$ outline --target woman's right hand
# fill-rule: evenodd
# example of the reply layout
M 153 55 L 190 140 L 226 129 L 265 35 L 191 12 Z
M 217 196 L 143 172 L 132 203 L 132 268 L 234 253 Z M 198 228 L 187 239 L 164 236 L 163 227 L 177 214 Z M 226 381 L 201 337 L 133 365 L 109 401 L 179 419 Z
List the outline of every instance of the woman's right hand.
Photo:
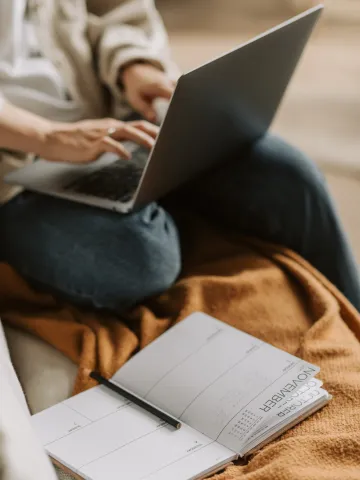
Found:
M 36 153 L 48 161 L 73 163 L 78 164 L 86 164 L 97 160 L 100 155 L 106 152 L 111 152 L 117 154 L 121 157 L 126 159 L 130 159 L 131 155 L 120 141 L 131 141 L 149 148 L 153 147 L 158 131 L 158 127 L 145 121 L 139 121 L 123 122 L 115 119 L 107 118 L 103 119 L 86 120 L 73 123 L 51 123 L 48 130 L 45 134 L 37 152 Z

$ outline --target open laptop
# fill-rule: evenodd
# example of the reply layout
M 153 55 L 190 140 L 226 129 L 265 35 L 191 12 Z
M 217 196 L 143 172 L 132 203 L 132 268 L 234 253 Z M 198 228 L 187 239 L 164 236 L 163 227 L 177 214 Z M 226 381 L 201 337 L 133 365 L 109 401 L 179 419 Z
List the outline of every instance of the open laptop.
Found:
M 48 162 L 41 159 L 6 176 L 5 182 L 22 186 L 27 189 L 103 208 L 125 213 L 159 199 L 186 182 L 229 159 L 229 155 L 236 155 L 246 146 L 266 133 L 273 119 L 311 33 L 324 6 L 319 5 L 270 30 L 224 55 L 201 66 L 181 76 L 179 80 L 164 119 L 155 145 L 150 153 L 142 148 L 133 145 L 132 161 L 121 160 L 115 154 L 104 154 L 93 164 L 82 166 Z

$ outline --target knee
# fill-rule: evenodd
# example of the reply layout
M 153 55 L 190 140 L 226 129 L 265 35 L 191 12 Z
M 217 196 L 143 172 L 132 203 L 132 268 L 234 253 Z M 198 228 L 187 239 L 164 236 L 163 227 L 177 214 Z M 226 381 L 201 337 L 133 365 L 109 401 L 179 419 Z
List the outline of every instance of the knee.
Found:
M 141 229 L 130 230 L 126 245 L 122 243 L 123 251 L 118 250 L 118 256 L 106 260 L 107 269 L 99 267 L 104 273 L 101 278 L 97 279 L 93 289 L 92 303 L 99 308 L 105 308 L 119 313 L 139 303 L 149 297 L 162 293 L 172 286 L 178 277 L 181 269 L 181 256 L 177 230 L 170 216 L 160 209 L 156 218 L 152 215 L 148 218 L 141 218 L 145 222 Z
M 163 292 L 173 285 L 180 273 L 181 267 L 181 255 L 178 235 L 176 229 L 171 225 L 167 225 L 165 234 L 161 238 L 155 235 L 149 240 L 140 239 L 139 254 L 133 263 L 135 267 L 135 275 L 134 282 L 136 286 L 133 298 L 137 297 L 133 303 L 136 303 L 147 297 L 155 295 Z
M 327 201 L 330 197 L 327 188 L 325 178 L 314 162 L 301 151 L 275 136 L 267 135 L 260 140 L 255 147 L 255 155 L 261 157 L 271 177 L 277 179 L 281 182 L 283 187 L 293 193 L 300 192 L 304 194 L 310 195 L 312 199 L 317 199 L 323 201 Z
M 171 287 L 179 276 L 181 265 L 179 249 L 174 249 L 156 250 L 156 247 L 147 246 L 143 251 L 143 255 L 134 260 L 133 265 L 121 271 L 113 272 L 113 275 L 108 275 L 105 281 L 96 282 L 91 298 L 91 302 L 96 308 L 105 309 L 120 313 L 140 303 L 148 298 L 161 294 Z

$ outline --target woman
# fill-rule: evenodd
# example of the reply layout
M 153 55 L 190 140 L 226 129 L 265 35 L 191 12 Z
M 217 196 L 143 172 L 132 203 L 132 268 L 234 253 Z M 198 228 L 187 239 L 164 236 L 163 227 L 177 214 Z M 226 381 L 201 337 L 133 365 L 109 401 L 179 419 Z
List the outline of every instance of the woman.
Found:
M 168 53 L 166 34 L 152 0 L 39 0 L 25 4 L 25 0 L 2 1 L 0 5 L 0 89 L 3 99 L 0 114 L 0 142 L 2 175 L 19 164 L 11 152 L 36 153 L 49 161 L 90 162 L 107 150 L 126 158 L 130 156 L 120 141 L 129 139 L 151 148 L 157 133 L 156 126 L 144 121 L 123 122 L 103 117 L 111 115 L 122 118 L 129 113 L 128 105 L 150 122 L 154 120 L 153 102 L 156 97 L 169 98 L 172 94 L 174 69 Z M 149 296 L 163 291 L 175 281 L 181 268 L 181 254 L 176 226 L 171 216 L 161 205 L 151 204 L 138 213 L 122 215 L 28 192 L 14 194 L 2 185 L 0 189 L 3 204 L 0 208 L 0 260 L 9 263 L 33 285 L 80 305 L 88 305 L 120 312 Z M 323 273 L 360 309 L 360 287 L 356 265 L 322 177 L 310 160 L 280 140 L 268 135 L 254 144 L 243 156 L 214 175 L 209 174 L 187 192 L 198 213 L 229 228 L 288 246 L 302 255 Z

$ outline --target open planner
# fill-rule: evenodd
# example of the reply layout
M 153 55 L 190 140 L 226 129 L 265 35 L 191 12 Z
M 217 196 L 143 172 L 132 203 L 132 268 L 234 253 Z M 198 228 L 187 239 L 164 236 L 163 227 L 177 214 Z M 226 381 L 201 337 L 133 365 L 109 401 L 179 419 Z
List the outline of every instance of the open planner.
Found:
M 166 480 L 184 480 L 204 477 L 223 468 L 238 457 L 246 456 L 325 405 L 331 397 L 322 387 L 322 382 L 313 377 L 319 372 L 319 368 L 202 313 L 195 313 L 173 327 L 143 350 L 138 353 L 113 376 L 112 381 L 122 386 L 180 420 L 183 427 L 177 430 L 151 414 L 101 385 L 79 394 L 32 417 L 33 424 L 49 456 L 57 463 L 81 477 L 90 480 Z

